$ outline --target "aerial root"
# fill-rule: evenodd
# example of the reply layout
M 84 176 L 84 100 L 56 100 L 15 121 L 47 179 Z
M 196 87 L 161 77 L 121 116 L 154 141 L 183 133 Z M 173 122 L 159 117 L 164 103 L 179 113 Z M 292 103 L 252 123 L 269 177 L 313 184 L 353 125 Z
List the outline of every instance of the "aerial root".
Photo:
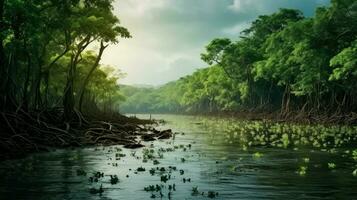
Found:
M 159 131 L 147 125 L 153 122 L 141 122 L 137 119 L 131 119 L 121 116 L 119 121 L 111 118 L 109 121 L 97 120 L 90 121 L 84 117 L 82 113 L 77 111 L 75 113 L 75 121 L 68 122 L 62 121 L 63 117 L 63 111 L 59 109 L 46 111 L 36 111 L 28 112 L 20 108 L 16 112 L 0 112 L 0 131 L 2 134 L 0 140 L 0 156 L 9 157 L 12 155 L 24 154 L 31 151 L 39 151 L 51 147 L 58 148 L 71 146 L 98 145 L 113 145 L 118 144 L 128 148 L 138 148 L 143 146 L 138 139 L 149 141 L 157 139 L 165 139 L 171 137 L 172 133 L 171 130 Z

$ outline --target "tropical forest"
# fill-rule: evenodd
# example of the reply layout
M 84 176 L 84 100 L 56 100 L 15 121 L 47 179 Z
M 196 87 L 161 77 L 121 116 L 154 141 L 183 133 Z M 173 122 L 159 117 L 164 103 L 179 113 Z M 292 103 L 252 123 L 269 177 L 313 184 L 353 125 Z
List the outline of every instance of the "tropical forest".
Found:
M 357 199 L 357 0 L 140 0 L 0 0 L 0 199 L 59 200 L 79 199 L 124 200 L 149 199 L 255 199 Z

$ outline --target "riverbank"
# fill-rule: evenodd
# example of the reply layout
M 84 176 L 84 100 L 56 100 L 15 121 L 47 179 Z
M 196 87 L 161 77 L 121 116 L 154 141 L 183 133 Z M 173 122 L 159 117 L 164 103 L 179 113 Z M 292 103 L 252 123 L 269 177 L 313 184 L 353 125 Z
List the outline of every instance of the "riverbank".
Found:
M 273 112 L 264 112 L 246 111 L 241 112 L 237 112 L 225 113 L 218 114 L 218 116 L 229 116 L 241 119 L 250 120 L 268 120 L 274 122 L 284 122 L 298 124 L 313 124 L 336 125 L 353 125 L 357 124 L 357 114 L 352 112 L 347 114 L 316 114 L 297 112 L 290 112 L 286 114 L 280 114 L 282 113 L 277 111 Z
M 170 138 L 172 134 L 171 130 L 161 131 L 154 129 L 158 122 L 151 120 L 144 120 L 133 117 L 127 117 L 118 113 L 108 113 L 100 112 L 83 114 L 79 112 L 74 113 L 76 117 L 70 122 L 65 122 L 62 120 L 63 110 L 60 108 L 51 110 L 39 112 L 27 112 L 23 110 L 19 110 L 16 112 L 1 112 L 0 125 L 0 131 L 2 134 L 0 141 L 0 160 L 22 157 L 34 152 L 49 151 L 56 148 L 61 148 L 82 147 L 94 145 L 122 145 L 126 148 L 137 148 L 145 146 L 140 141 Z
M 270 112 L 264 111 L 244 110 L 246 111 L 232 112 L 234 111 L 228 112 L 180 112 L 174 113 L 170 112 L 156 113 L 155 112 L 149 113 L 141 113 L 144 114 L 175 114 L 193 116 L 205 116 L 226 117 L 235 118 L 243 120 L 261 121 L 282 122 L 306 125 L 320 124 L 327 125 L 357 125 L 357 113 L 352 112 L 343 114 L 333 113 L 335 114 L 327 114 L 325 113 L 317 114 L 302 112 L 293 111 L 285 114 L 283 114 L 279 111 L 272 111 Z M 132 116 L 136 116 L 135 114 Z

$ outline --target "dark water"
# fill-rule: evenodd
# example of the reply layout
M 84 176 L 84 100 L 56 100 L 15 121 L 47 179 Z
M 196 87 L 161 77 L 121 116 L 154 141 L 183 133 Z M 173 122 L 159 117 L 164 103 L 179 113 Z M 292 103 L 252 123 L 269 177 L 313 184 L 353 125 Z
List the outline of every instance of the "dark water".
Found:
M 219 131 L 220 122 L 215 119 L 198 117 L 166 115 L 155 115 L 156 119 L 162 118 L 168 121 L 161 129 L 172 128 L 174 132 L 178 132 L 174 139 L 150 142 L 145 143 L 146 149 L 129 150 L 125 149 L 119 150 L 120 147 L 103 147 L 67 150 L 58 150 L 53 152 L 36 154 L 22 160 L 0 162 L 0 198 L 5 200 L 26 199 L 40 200 L 63 199 L 149 199 L 155 195 L 156 199 L 161 199 L 160 192 L 147 192 L 143 190 L 150 185 L 160 185 L 163 199 L 171 199 L 181 200 L 188 199 L 209 199 L 208 190 L 215 199 L 357 199 L 357 177 L 352 175 L 352 171 L 357 167 L 353 160 L 339 153 L 350 149 L 339 149 L 333 153 L 305 148 L 294 149 L 253 147 L 247 149 L 243 148 L 223 132 Z M 91 183 L 88 178 L 96 172 L 104 172 L 104 177 L 97 182 Z M 155 158 L 143 162 L 143 151 L 151 151 Z M 102 185 L 104 191 L 101 195 L 89 193 L 90 188 L 98 188 Z M 110 175 L 117 175 L 119 179 L 118 184 L 110 184 Z M 217 126 L 214 132 L 205 124 L 206 120 Z M 156 169 L 154 175 L 149 174 L 149 169 L 165 167 L 165 172 Z M 162 175 L 170 175 L 170 179 L 165 183 L 160 181 Z M 86 176 L 76 174 L 79 169 L 87 172 Z M 146 168 L 145 172 L 135 172 L 139 166 Z M 116 161 L 117 153 L 126 155 Z M 193 195 L 193 187 L 197 187 L 198 193 Z M 154 165 L 152 160 L 158 160 L 160 164 Z M 337 165 L 329 168 L 328 162 Z M 175 184 L 175 191 L 168 186 Z M 184 178 L 191 181 L 183 182 Z

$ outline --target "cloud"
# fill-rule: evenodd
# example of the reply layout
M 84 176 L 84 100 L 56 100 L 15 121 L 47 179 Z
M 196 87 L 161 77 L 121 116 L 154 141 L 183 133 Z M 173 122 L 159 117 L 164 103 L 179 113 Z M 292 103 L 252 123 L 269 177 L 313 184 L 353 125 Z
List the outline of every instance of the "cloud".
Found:
M 204 48 L 213 38 L 226 37 L 233 39 L 237 39 L 241 31 L 248 27 L 251 22 L 259 15 L 272 13 L 276 11 L 281 7 L 297 8 L 303 10 L 305 13 L 312 14 L 316 7 L 321 4 L 321 1 L 327 2 L 330 0 L 116 0 L 114 3 L 115 13 L 120 19 L 123 26 L 127 27 L 133 36 L 133 38 L 129 39 L 120 40 L 119 44 L 110 46 L 105 53 L 102 63 L 116 66 L 129 75 L 120 83 L 131 84 L 150 84 L 155 85 L 162 84 L 193 72 L 198 68 L 207 66 L 200 58 L 200 53 L 204 51 Z
M 124 1 L 116 1 L 115 3 L 115 7 L 118 7 L 121 11 L 122 12 L 128 15 L 139 17 L 146 16 L 150 15 L 154 10 L 165 8 L 168 4 L 168 0 L 125 0 L 125 4 Z
M 200 61 L 198 62 L 195 58 L 188 55 L 179 57 L 171 59 L 166 67 L 168 68 L 164 68 L 159 72 L 161 75 L 161 81 L 160 85 L 166 83 L 170 81 L 179 79 L 181 77 L 192 74 L 197 69 L 203 67 L 203 66 Z
M 259 0 L 233 0 L 232 4 L 229 5 L 228 8 L 229 9 L 235 12 L 240 13 L 245 13 L 253 9 L 258 11 L 262 11 L 264 8 L 264 4 L 265 6 L 267 1 Z
M 246 22 L 242 22 L 237 24 L 236 24 L 233 26 L 228 27 L 223 29 L 222 32 L 224 34 L 226 34 L 230 36 L 235 36 L 239 35 L 242 31 L 250 27 L 250 23 Z
M 235 12 L 239 12 L 243 11 L 246 6 L 250 4 L 249 2 L 252 2 L 248 0 L 233 0 L 233 3 L 227 7 L 230 8 L 228 9 L 235 11 Z
M 288 8 L 299 9 L 306 12 L 305 13 L 305 14 L 310 15 L 314 12 L 314 10 L 317 6 L 321 6 L 329 4 L 330 0 L 232 0 L 230 4 L 229 6 L 228 4 L 228 9 L 236 13 L 245 14 L 252 13 L 256 14 L 260 13 L 264 14 L 273 12 L 280 8 Z

